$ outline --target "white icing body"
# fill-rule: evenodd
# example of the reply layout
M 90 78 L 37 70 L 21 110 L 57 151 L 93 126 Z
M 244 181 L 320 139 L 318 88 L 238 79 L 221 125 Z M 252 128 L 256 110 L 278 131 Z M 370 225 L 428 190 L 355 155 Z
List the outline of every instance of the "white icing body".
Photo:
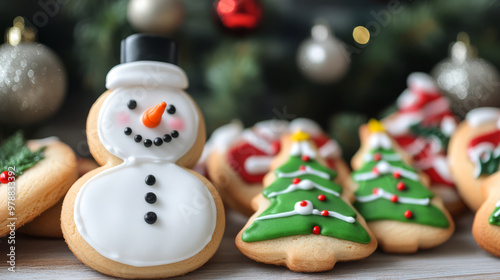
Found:
M 100 254 L 107 258 L 120 263 L 139 267 L 163 265 L 185 260 L 199 253 L 210 241 L 215 230 L 217 213 L 214 199 L 202 181 L 175 163 L 190 150 L 198 137 L 199 117 L 195 105 L 183 90 L 187 85 L 187 78 L 180 68 L 172 64 L 144 61 L 138 61 L 119 65 L 110 71 L 107 78 L 107 87 L 113 91 L 104 102 L 98 116 L 98 136 L 105 149 L 123 160 L 122 164 L 111 168 L 95 176 L 84 184 L 77 195 L 74 211 L 74 218 L 77 229 L 82 238 Z M 175 106 L 175 113 L 163 113 L 160 124 L 153 128 L 147 127 L 142 122 L 143 113 L 161 102 Z M 142 143 L 146 139 L 162 138 L 165 134 L 171 134 L 174 129 L 180 133 L 169 142 L 147 147 Z M 152 224 L 145 221 L 145 214 L 149 212 L 155 213 L 157 218 Z M 146 202 L 145 195 L 151 192 L 156 196 L 156 202 Z M 153 175 L 156 179 L 154 184 L 147 185 L 145 180 L 148 175 Z M 127 105 L 130 100 L 136 100 L 137 106 L 131 109 Z M 126 135 L 123 130 L 127 127 L 132 129 L 131 135 Z M 141 135 L 142 141 L 134 141 L 135 135 Z

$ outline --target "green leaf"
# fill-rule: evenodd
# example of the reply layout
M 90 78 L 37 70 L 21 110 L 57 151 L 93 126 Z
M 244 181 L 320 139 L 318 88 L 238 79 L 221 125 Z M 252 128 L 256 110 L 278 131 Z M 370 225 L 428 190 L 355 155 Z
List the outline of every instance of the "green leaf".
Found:
M 26 145 L 22 132 L 18 131 L 13 135 L 2 143 L 0 147 L 0 173 L 15 168 L 15 172 L 16 176 L 21 175 L 25 171 L 36 164 L 39 161 L 44 158 L 43 151 L 46 147 L 43 147 L 35 151 L 31 151 Z

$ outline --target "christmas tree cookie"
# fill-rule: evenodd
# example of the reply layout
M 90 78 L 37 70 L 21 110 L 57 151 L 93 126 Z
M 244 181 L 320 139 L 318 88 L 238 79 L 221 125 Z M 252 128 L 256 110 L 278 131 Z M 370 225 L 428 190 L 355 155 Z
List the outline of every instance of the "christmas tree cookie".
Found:
M 369 125 L 361 128 L 361 137 L 362 147 L 353 160 L 353 166 L 355 170 L 352 174 L 355 192 L 355 201 L 353 205 L 366 220 L 377 239 L 382 249 L 387 252 L 402 253 L 410 253 L 415 252 L 420 248 L 432 248 L 446 241 L 454 231 L 454 225 L 440 198 L 433 194 L 424 183 L 423 177 L 411 166 L 384 130 L 380 122 L 371 119 Z
M 485 179 L 481 187 L 481 191 L 484 195 L 485 201 L 478 210 L 475 216 L 472 229 L 473 236 L 480 247 L 500 258 L 500 172 L 498 172 Z
M 76 160 L 73 150 L 53 137 L 45 139 L 25 141 L 22 134 L 18 132 L 3 142 L 0 147 L 0 236 L 12 235 L 15 230 L 34 219 L 43 212 L 56 204 L 63 196 L 77 177 Z M 60 220 L 57 219 L 57 226 Z
M 239 121 L 234 121 L 215 130 L 208 142 L 211 151 L 208 157 L 207 165 L 209 176 L 218 188 L 225 203 L 232 208 L 248 216 L 254 213 L 251 204 L 252 198 L 262 192 L 262 180 L 269 171 L 269 167 L 271 162 L 280 150 L 280 139 L 283 135 L 292 131 L 301 130 L 310 134 L 312 140 L 319 149 L 319 153 L 324 157 L 330 167 L 336 169 L 340 181 L 349 178 L 349 169 L 341 157 L 341 150 L 336 141 L 329 138 L 319 125 L 310 119 L 298 118 L 290 122 L 276 119 L 259 122 L 245 130 Z
M 481 186 L 486 178 L 498 171 L 500 162 L 500 109 L 487 107 L 472 109 L 466 116 L 465 120 L 459 124 L 456 131 L 452 136 L 450 140 L 448 152 L 452 159 L 449 163 L 451 171 L 455 179 L 458 190 L 464 201 L 472 210 L 476 211 L 482 204 L 486 198 L 480 190 Z
M 337 261 L 357 260 L 368 256 L 376 249 L 377 243 L 363 219 L 343 197 L 342 188 L 335 182 L 336 172 L 329 168 L 306 133 L 296 132 L 292 136 L 284 137 L 281 143 L 282 149 L 271 165 L 271 170 L 264 179 L 265 187 L 261 195 L 254 198 L 253 203 L 257 212 L 252 216 L 236 238 L 236 245 L 241 252 L 254 260 L 265 263 L 286 266 L 293 271 L 310 272 L 331 270 Z
M 383 120 L 388 133 L 413 159 L 413 164 L 416 169 L 425 173 L 430 179 L 431 190 L 439 195 L 443 200 L 447 209 L 453 213 L 461 213 L 465 206 L 457 192 L 454 181 L 447 163 L 447 148 L 449 140 L 457 125 L 457 120 L 451 111 L 448 99 L 442 95 L 433 78 L 425 73 L 416 72 L 409 75 L 407 81 L 408 87 L 397 99 L 397 111 Z

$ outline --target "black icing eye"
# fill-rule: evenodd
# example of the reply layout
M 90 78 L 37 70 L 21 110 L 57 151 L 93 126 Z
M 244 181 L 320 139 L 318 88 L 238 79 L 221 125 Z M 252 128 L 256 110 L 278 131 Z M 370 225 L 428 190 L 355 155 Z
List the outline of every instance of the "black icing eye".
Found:
M 132 99 L 128 101 L 127 105 L 129 109 L 135 109 L 137 106 L 137 102 L 134 100 Z
M 167 110 L 166 108 L 167 113 L 171 114 L 175 114 L 176 110 L 175 106 L 173 105 L 168 105 Z

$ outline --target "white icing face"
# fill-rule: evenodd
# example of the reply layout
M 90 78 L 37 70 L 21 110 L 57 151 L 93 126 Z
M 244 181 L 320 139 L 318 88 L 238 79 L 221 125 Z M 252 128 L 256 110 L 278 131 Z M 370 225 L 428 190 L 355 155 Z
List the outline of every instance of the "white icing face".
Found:
M 186 154 L 193 145 L 197 137 L 199 118 L 194 104 L 182 90 L 169 87 L 161 87 L 150 89 L 139 87 L 126 87 L 114 90 L 105 101 L 99 113 L 98 126 L 99 137 L 105 148 L 114 155 L 122 159 L 153 160 L 162 160 L 174 162 Z M 166 110 L 161 110 L 160 122 L 155 127 L 147 127 L 143 121 L 143 116 L 147 110 L 163 102 L 167 104 Z

